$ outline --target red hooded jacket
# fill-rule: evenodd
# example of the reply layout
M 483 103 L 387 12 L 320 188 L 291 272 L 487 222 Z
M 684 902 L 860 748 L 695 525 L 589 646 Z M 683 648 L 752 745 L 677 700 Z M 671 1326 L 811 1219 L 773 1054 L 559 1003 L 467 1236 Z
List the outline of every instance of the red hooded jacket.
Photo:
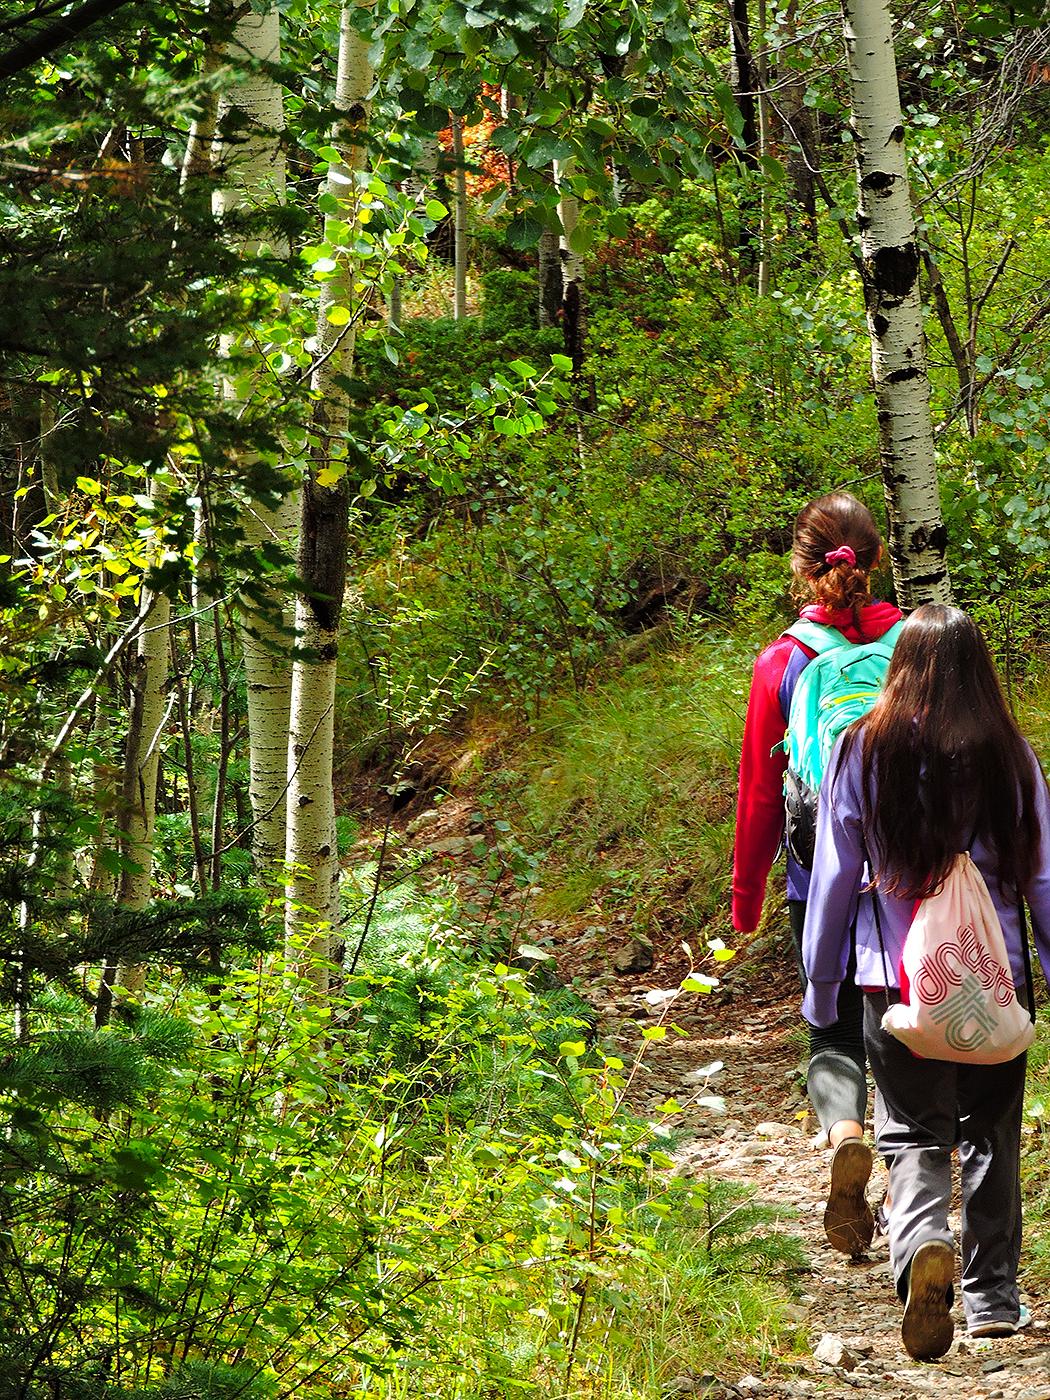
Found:
M 751 932 L 760 921 L 768 877 L 782 840 L 784 827 L 783 777 L 787 762 L 783 746 L 787 720 L 781 709 L 779 691 L 793 648 L 800 647 L 810 656 L 810 650 L 791 637 L 782 635 L 760 653 L 755 662 L 746 718 L 740 762 L 732 893 L 732 922 L 736 931 Z M 806 620 L 839 628 L 852 644 L 877 640 L 903 617 L 899 609 L 888 603 L 873 603 L 861 609 L 861 629 L 856 628 L 851 610 L 834 612 L 817 603 L 804 607 L 799 615 Z

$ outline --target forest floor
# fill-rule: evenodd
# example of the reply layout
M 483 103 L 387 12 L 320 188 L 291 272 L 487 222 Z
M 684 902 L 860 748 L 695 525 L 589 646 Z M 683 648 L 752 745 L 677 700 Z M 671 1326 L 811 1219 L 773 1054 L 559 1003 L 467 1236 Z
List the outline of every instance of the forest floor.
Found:
M 969 1340 L 962 1326 L 960 1306 L 955 1307 L 956 1337 L 948 1354 L 936 1363 L 916 1363 L 905 1353 L 900 1338 L 901 1308 L 893 1287 L 886 1238 L 877 1235 L 867 1256 L 854 1262 L 827 1245 L 822 1226 L 830 1155 L 808 1106 L 802 1080 L 805 1044 L 798 1013 L 799 993 L 787 932 L 773 927 L 739 948 L 734 961 L 702 970 L 722 974 L 721 986 L 709 996 L 675 994 L 690 966 L 679 943 L 657 938 L 648 970 L 617 974 L 616 957 L 634 948 L 626 929 L 594 907 L 586 916 L 557 920 L 534 918 L 527 897 L 507 887 L 506 898 L 522 900 L 517 942 L 545 945 L 556 957 L 559 975 L 595 1008 L 601 1040 L 628 1064 L 630 1104 L 647 1117 L 672 1096 L 683 1111 L 666 1121 L 675 1129 L 674 1155 L 681 1173 L 743 1183 L 784 1212 L 779 1228 L 802 1239 L 809 1265 L 787 1314 L 798 1330 L 797 1347 L 765 1365 L 762 1374 L 678 1375 L 667 1379 L 664 1395 L 732 1397 L 872 1396 L 900 1400 L 929 1396 L 966 1400 L 1050 1400 L 1050 1298 L 1021 1286 L 1035 1319 L 1031 1329 L 1010 1340 Z M 470 799 L 461 795 L 450 798 L 409 842 L 439 852 L 442 868 L 460 878 L 472 864 L 466 831 Z M 874 1208 L 885 1189 L 885 1170 L 878 1161 L 868 1190 Z M 681 1027 L 662 1040 L 644 1040 L 643 1028 L 661 1023 Z M 700 1105 L 700 1098 L 722 1099 L 723 1108 Z
M 1050 1400 L 1050 1302 L 1025 1291 L 1036 1321 L 1024 1335 L 1006 1340 L 969 1340 L 962 1329 L 960 1307 L 955 1308 L 956 1338 L 947 1356 L 935 1363 L 916 1363 L 905 1353 L 900 1338 L 901 1306 L 894 1291 L 886 1238 L 877 1235 L 867 1256 L 854 1262 L 828 1246 L 822 1227 L 830 1156 L 806 1103 L 799 1070 L 803 1044 L 799 1031 L 794 967 L 787 957 L 776 967 L 767 941 L 757 965 L 741 966 L 739 990 L 730 971 L 723 990 L 701 1000 L 694 1013 L 671 1016 L 689 1034 L 648 1045 L 644 1062 L 648 1072 L 635 1077 L 636 1107 L 651 1111 L 672 1092 L 683 1106 L 681 1139 L 675 1153 L 681 1172 L 750 1184 L 759 1199 L 779 1206 L 786 1216 L 780 1227 L 802 1238 L 810 1266 L 790 1314 L 804 1332 L 805 1345 L 767 1366 L 761 1375 L 674 1378 L 666 1393 L 683 1395 L 791 1397 L 868 1395 L 893 1400 L 930 1396 L 970 1399 Z M 620 1043 L 626 1060 L 637 1046 L 653 991 L 662 987 L 658 961 L 653 971 L 622 986 L 609 1014 L 606 986 L 593 994 L 608 1031 Z M 886 1185 L 885 1169 L 878 1162 L 868 1191 L 874 1208 Z M 688 1104 L 690 1095 L 723 1098 L 724 1113 Z M 697 1073 L 720 1060 L 723 1067 L 707 1077 Z

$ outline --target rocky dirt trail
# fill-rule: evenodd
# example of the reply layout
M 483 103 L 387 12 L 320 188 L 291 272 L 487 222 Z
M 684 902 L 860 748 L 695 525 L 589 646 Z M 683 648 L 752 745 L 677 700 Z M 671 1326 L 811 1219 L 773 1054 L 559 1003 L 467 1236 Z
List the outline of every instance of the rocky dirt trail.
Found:
M 782 1228 L 802 1237 L 811 1269 L 802 1278 L 794 1314 L 809 1341 L 799 1353 L 781 1358 L 761 1375 L 719 1378 L 677 1377 L 667 1392 L 683 1395 L 782 1397 L 867 1395 L 892 1400 L 932 1397 L 1050 1400 L 1050 1299 L 1023 1292 L 1037 1319 L 1029 1332 L 1007 1340 L 969 1340 L 961 1330 L 961 1311 L 955 1308 L 956 1338 L 948 1355 L 936 1363 L 917 1363 L 906 1354 L 900 1340 L 901 1308 L 894 1293 L 886 1239 L 877 1235 L 866 1258 L 853 1262 L 827 1245 L 822 1226 L 830 1154 L 807 1107 L 799 1071 L 804 1048 L 797 1017 L 798 994 L 793 965 L 779 969 L 741 965 L 712 996 L 676 1001 L 669 1014 L 689 1035 L 650 1043 L 632 1089 L 640 1110 L 651 1110 L 672 1094 L 682 1106 L 683 1138 L 675 1153 L 681 1171 L 752 1184 L 759 1198 L 779 1206 L 788 1214 Z M 658 957 L 653 970 L 630 978 L 601 979 L 587 990 L 603 1019 L 603 1030 L 620 1044 L 626 1061 L 639 1047 L 642 1025 L 655 1023 L 664 1010 L 656 993 L 675 989 L 680 977 L 663 978 Z M 879 1162 L 869 1190 L 874 1205 L 880 1199 L 887 1179 Z M 724 1099 L 724 1112 L 696 1105 L 697 1097 Z M 720 1061 L 723 1067 L 709 1076 L 702 1071 Z

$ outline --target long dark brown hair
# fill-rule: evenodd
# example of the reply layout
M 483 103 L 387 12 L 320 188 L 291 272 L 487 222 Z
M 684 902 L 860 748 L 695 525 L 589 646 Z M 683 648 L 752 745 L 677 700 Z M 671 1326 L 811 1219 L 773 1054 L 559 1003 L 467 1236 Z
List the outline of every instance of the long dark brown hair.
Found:
M 811 596 L 832 611 L 851 609 L 859 628 L 859 609 L 871 600 L 870 575 L 880 561 L 882 544 L 876 522 L 867 507 L 849 492 L 837 491 L 812 501 L 799 512 L 795 523 L 791 556 L 791 566 L 799 585 L 796 592 L 800 598 Z M 829 564 L 826 555 L 848 545 L 856 557 L 853 565 L 844 560 Z
M 997 853 L 999 887 L 1013 897 L 1027 886 L 1037 867 L 1040 835 L 1035 808 L 1035 773 L 1030 752 L 1010 713 L 988 647 L 971 617 L 957 608 L 928 603 L 909 616 L 897 642 L 881 696 L 869 714 L 851 726 L 843 753 L 855 742 L 863 743 L 862 778 L 864 817 L 877 888 L 901 897 L 922 898 L 938 890 L 954 857 L 978 836 Z

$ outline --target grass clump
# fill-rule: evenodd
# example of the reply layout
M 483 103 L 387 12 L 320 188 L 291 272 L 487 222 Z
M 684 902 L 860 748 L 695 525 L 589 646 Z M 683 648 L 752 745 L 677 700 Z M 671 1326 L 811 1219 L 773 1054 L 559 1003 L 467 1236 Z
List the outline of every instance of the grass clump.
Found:
M 707 926 L 724 905 L 731 860 L 737 766 L 755 639 L 712 633 L 625 668 L 583 694 L 563 697 L 547 707 L 524 756 L 519 818 L 550 850 L 538 913 L 549 918 L 570 915 L 588 908 L 627 911 L 635 928 L 661 926 L 686 938 Z

